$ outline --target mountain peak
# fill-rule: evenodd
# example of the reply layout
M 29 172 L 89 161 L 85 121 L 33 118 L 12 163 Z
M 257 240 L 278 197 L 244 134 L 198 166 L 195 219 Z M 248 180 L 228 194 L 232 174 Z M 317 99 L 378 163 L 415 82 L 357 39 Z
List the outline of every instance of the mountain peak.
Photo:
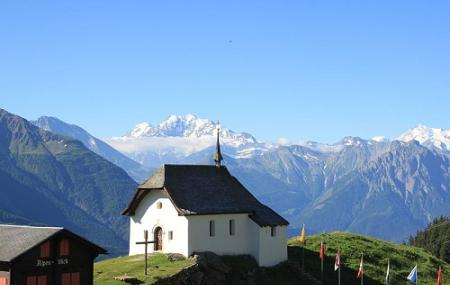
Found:
M 166 119 L 160 122 L 156 127 L 147 122 L 143 122 L 136 125 L 127 135 L 121 138 L 128 139 L 132 138 L 136 139 L 148 137 L 170 137 L 193 138 L 197 138 L 215 136 L 218 124 L 212 120 L 199 118 L 198 116 L 191 114 L 181 116 L 179 115 L 171 115 Z M 238 145 L 257 142 L 254 137 L 247 133 L 236 133 L 226 128 L 221 128 L 220 133 L 221 138 L 235 141 L 239 141 Z
M 402 135 L 397 139 L 401 141 L 408 142 L 414 140 L 418 141 L 422 145 L 429 147 L 438 148 L 436 149 L 450 151 L 450 131 L 440 128 L 433 128 L 420 124 L 415 127 L 409 130 L 402 134 Z
M 347 136 L 343 138 L 338 144 L 341 144 L 347 146 L 352 146 L 365 144 L 367 141 L 359 137 L 349 136 Z

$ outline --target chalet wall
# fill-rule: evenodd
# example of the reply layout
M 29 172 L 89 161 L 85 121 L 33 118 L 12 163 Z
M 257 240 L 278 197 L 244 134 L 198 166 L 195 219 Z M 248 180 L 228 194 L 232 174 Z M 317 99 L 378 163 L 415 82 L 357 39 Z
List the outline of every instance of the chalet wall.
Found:
M 53 285 L 57 284 L 61 284 L 61 273 L 69 273 L 78 272 L 80 277 L 80 284 L 88 285 L 93 283 L 93 261 L 96 255 L 93 253 L 92 249 L 67 235 L 63 234 L 56 234 L 50 241 L 50 257 L 40 257 L 40 244 L 34 247 L 13 261 L 11 265 L 11 284 L 18 285 L 26 284 L 26 280 L 27 276 L 38 276 L 45 275 L 49 284 Z M 58 250 L 59 242 L 62 238 L 69 239 L 70 245 L 70 251 L 68 256 L 60 256 Z
M 178 213 L 165 191 L 156 190 L 152 190 L 141 202 L 139 206 L 136 210 L 135 215 L 130 217 L 130 234 L 129 255 L 144 254 L 144 245 L 136 245 L 136 242 L 141 242 L 144 238 L 144 230 L 149 230 L 149 240 L 153 240 L 154 229 L 159 225 L 163 231 L 163 252 L 168 253 L 180 253 L 186 256 L 189 256 L 188 247 L 188 221 L 186 217 L 182 216 L 178 216 Z M 153 244 L 149 244 L 148 252 L 154 252 Z M 173 240 L 169 240 L 169 231 L 173 231 Z M 161 209 L 156 208 L 158 201 L 162 203 Z
M 248 218 L 248 214 L 221 214 L 219 215 L 198 215 L 188 216 L 189 224 L 189 255 L 195 252 L 211 251 L 220 255 L 249 254 L 250 243 L 256 239 L 250 236 L 249 225 L 250 219 Z M 235 234 L 230 236 L 229 232 L 229 220 L 235 220 Z M 215 228 L 215 236 L 210 237 L 209 226 L 210 220 L 214 220 Z

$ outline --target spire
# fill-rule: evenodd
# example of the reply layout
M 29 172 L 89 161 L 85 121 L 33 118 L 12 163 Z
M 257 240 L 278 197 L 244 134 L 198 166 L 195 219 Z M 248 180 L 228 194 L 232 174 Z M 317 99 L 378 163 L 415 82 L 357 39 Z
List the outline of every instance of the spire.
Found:
M 217 123 L 217 136 L 216 151 L 213 158 L 214 158 L 215 163 L 216 167 L 221 167 L 221 162 L 223 159 L 220 148 L 220 142 L 219 138 L 220 132 L 220 126 L 218 121 Z

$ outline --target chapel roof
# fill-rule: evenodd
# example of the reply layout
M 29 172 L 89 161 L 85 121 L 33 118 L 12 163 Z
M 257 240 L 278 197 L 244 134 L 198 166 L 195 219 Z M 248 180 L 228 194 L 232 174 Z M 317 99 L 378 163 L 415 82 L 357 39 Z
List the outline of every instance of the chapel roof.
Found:
M 99 253 L 105 254 L 107 251 L 81 237 L 61 227 L 38 227 L 30 226 L 12 225 L 0 224 L 0 262 L 9 262 L 13 260 L 17 257 L 25 253 L 34 247 L 56 235 L 61 232 L 65 232 L 93 248 Z
M 143 199 L 150 191 L 159 190 L 166 191 L 180 215 L 194 215 L 213 214 L 236 213 L 248 213 L 250 218 L 256 223 L 261 226 L 265 226 L 288 225 L 288 222 L 274 211 L 261 203 L 233 176 L 229 172 L 225 166 L 218 167 L 210 165 L 174 165 L 166 164 L 159 168 L 154 175 L 139 186 L 134 196 L 128 206 L 123 212 L 124 215 L 133 216 L 140 203 Z

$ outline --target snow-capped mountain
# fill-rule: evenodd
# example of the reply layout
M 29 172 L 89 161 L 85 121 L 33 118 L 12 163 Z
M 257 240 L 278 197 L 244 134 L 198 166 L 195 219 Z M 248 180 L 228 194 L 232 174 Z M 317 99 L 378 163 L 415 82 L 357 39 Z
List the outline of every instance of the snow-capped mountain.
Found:
M 260 142 L 250 134 L 235 132 L 222 126 L 220 132 L 222 148 L 225 158 L 224 163 L 237 178 L 257 197 L 280 213 L 291 222 L 291 227 L 297 227 L 302 223 L 309 224 L 312 232 L 322 231 L 347 230 L 398 241 L 402 240 L 435 217 L 450 214 L 450 159 L 448 131 L 420 126 L 405 133 L 397 140 L 391 141 L 383 137 L 364 139 L 354 136 L 348 136 L 333 144 L 327 144 L 310 141 L 290 141 L 282 138 L 276 143 Z M 126 135 L 109 139 L 110 144 L 128 156 L 148 166 L 158 166 L 165 163 L 211 164 L 216 140 L 217 123 L 191 115 L 181 116 L 172 116 L 158 124 L 142 123 L 137 125 Z M 77 138 L 94 150 L 99 143 L 95 138 L 65 124 L 58 125 L 53 120 L 51 130 Z M 42 119 L 40 125 L 44 126 L 49 123 Z M 108 153 L 96 151 L 105 158 Z
M 38 127 L 54 133 L 77 139 L 83 143 L 85 147 L 125 170 L 132 178 L 139 182 L 144 180 L 152 170 L 149 168 L 142 165 L 126 156 L 99 139 L 91 135 L 87 131 L 76 125 L 66 123 L 54 117 L 42 116 L 36 120 L 30 122 Z
M 418 141 L 421 144 L 427 147 L 432 148 L 446 152 L 450 152 L 450 130 L 446 130 L 439 128 L 433 128 L 422 125 L 418 125 L 418 126 L 414 128 L 409 130 L 401 135 L 398 140 L 402 141 L 407 142 L 414 140 Z
M 247 133 L 238 133 L 223 127 L 217 123 L 207 119 L 203 119 L 191 114 L 183 116 L 171 115 L 165 120 L 155 126 L 147 122 L 137 124 L 127 135 L 119 137 L 114 137 L 108 140 L 113 147 L 126 154 L 133 159 L 145 165 L 154 167 L 164 163 L 173 163 L 181 160 L 194 153 L 207 148 L 215 144 L 218 127 L 220 130 L 221 143 L 224 148 L 224 153 L 230 156 L 238 158 L 247 157 L 264 152 L 272 146 L 270 144 L 258 142 L 253 136 Z

